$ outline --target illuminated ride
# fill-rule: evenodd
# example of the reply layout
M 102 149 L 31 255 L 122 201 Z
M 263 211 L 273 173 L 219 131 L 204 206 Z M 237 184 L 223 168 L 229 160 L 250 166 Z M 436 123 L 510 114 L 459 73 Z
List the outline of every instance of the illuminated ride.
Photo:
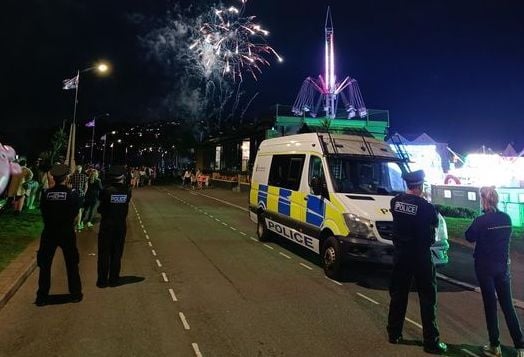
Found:
M 356 80 L 348 76 L 342 82 L 337 82 L 335 74 L 334 47 L 334 31 L 330 8 L 328 7 L 325 24 L 325 71 L 324 76 L 319 75 L 317 79 L 308 76 L 304 81 L 294 103 L 292 110 L 295 115 L 302 116 L 307 113 L 312 117 L 317 117 L 321 104 L 324 103 L 323 111 L 326 117 L 332 119 L 336 117 L 339 95 L 342 100 L 349 119 L 356 117 L 365 118 L 368 114 L 358 84 Z

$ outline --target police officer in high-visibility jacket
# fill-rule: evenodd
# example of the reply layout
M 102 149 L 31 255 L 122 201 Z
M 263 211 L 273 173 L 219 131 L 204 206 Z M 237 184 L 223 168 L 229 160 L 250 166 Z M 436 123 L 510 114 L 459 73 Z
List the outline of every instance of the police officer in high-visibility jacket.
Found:
M 432 261 L 430 247 L 435 241 L 436 228 L 438 224 L 438 217 L 435 208 L 422 197 L 424 178 L 424 173 L 421 169 L 414 172 L 404 174 L 403 177 L 407 185 L 407 192 L 396 196 L 391 201 L 391 210 L 393 217 L 394 264 L 390 286 L 390 303 L 387 329 L 390 343 L 397 344 L 402 342 L 402 332 L 407 306 L 410 289 L 414 277 L 419 296 L 421 317 L 423 326 L 424 350 L 429 353 L 439 354 L 446 353 L 447 345 L 440 341 L 436 318 L 436 282 L 435 267 Z
M 76 244 L 76 237 L 74 227 L 74 221 L 80 207 L 79 195 L 66 186 L 69 173 L 69 166 L 57 164 L 53 166 L 49 173 L 54 177 L 55 186 L 42 192 L 40 208 L 42 213 L 44 225 L 37 257 L 37 264 L 40 269 L 37 296 L 35 304 L 41 306 L 47 304 L 50 289 L 51 267 L 54 255 L 57 247 L 62 249 L 67 271 L 69 290 L 72 302 L 80 302 L 83 297 L 78 265 L 79 261 L 79 255 Z
M 100 288 L 108 286 L 117 286 L 120 278 L 121 262 L 124 247 L 126 232 L 126 221 L 128 212 L 128 208 L 131 197 L 131 191 L 129 185 L 124 183 L 126 171 L 124 166 L 114 166 L 109 169 L 108 174 L 109 184 L 104 187 L 100 194 L 100 203 L 98 209 L 101 216 L 100 228 L 98 238 L 98 277 L 96 285 Z

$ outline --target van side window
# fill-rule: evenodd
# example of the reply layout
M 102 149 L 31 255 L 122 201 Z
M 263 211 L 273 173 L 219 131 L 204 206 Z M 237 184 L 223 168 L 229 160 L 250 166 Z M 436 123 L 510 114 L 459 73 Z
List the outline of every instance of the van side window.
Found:
M 274 155 L 272 159 L 268 183 L 271 186 L 275 186 L 297 191 L 299 188 L 301 176 L 305 159 L 305 155 Z
M 309 171 L 309 178 L 308 182 L 311 182 L 312 177 L 316 177 L 323 180 L 324 176 L 321 157 L 315 156 L 311 156 L 310 160 Z

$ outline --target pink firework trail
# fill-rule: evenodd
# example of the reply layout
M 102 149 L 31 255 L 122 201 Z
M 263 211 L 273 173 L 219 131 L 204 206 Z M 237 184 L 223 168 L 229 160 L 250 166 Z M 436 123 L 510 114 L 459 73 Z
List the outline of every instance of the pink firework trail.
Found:
M 246 0 L 240 0 L 240 7 L 231 6 L 227 7 L 214 7 L 205 19 L 198 30 L 199 37 L 188 47 L 196 53 L 207 73 L 216 71 L 220 71 L 223 76 L 229 76 L 234 80 L 238 79 L 242 81 L 244 72 L 250 73 L 255 80 L 262 71 L 262 67 L 271 65 L 267 57 L 273 56 L 277 61 L 282 62 L 282 57 L 270 46 L 265 42 L 265 37 L 269 35 L 269 31 L 265 30 L 261 25 L 255 22 L 256 16 L 244 16 Z

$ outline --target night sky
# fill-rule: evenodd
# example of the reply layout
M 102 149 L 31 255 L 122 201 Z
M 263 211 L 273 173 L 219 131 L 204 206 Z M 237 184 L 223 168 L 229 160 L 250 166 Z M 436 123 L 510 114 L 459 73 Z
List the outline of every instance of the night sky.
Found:
M 301 2 L 297 1 L 249 0 L 245 15 L 256 15 L 260 23 L 272 32 L 267 41 L 286 59 L 283 63 L 272 63 L 255 82 L 246 77 L 243 87 L 247 97 L 259 92 L 251 107 L 252 116 L 265 111 L 273 104 L 292 104 L 305 77 L 322 74 L 324 24 L 327 5 L 332 7 L 335 32 L 336 70 L 339 78 L 348 75 L 358 80 L 367 108 L 390 110 L 391 130 L 406 134 L 426 133 L 460 151 L 471 150 L 486 145 L 502 151 L 508 142 L 513 142 L 518 152 L 524 145 L 524 3 L 520 1 L 472 1 L 468 0 L 420 1 L 367 0 L 358 2 L 343 0 Z M 180 94 L 169 84 L 184 72 L 174 73 L 157 61 L 152 61 L 142 39 L 166 18 L 166 11 L 173 8 L 175 2 L 132 0 L 88 0 L 20 1 L 4 0 L 0 20 L 0 35 L 2 50 L 0 73 L 0 96 L 2 101 L 0 142 L 8 143 L 13 129 L 22 134 L 27 128 L 56 126 L 72 116 L 74 92 L 61 90 L 61 80 L 74 76 L 76 70 L 88 67 L 98 59 L 106 59 L 113 64 L 113 73 L 104 79 L 88 73 L 81 76 L 78 121 L 83 122 L 94 115 L 109 112 L 111 121 L 144 121 L 173 118 L 162 115 L 163 98 Z M 196 3 L 186 0 L 181 6 Z

